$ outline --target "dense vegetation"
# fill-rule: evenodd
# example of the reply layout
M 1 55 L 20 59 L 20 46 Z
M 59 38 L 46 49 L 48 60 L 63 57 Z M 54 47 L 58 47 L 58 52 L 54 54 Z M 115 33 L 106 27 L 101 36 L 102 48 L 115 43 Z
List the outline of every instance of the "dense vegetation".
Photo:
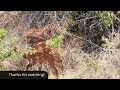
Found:
M 61 54 L 63 55 L 64 59 L 64 76 L 61 75 L 60 79 L 61 78 L 120 78 L 120 48 L 120 22 L 119 18 L 120 14 L 119 11 L 13 11 L 7 12 L 9 11 L 1 11 L 0 14 L 0 21 L 1 19 L 0 26 L 0 68 L 2 71 L 5 70 L 24 70 L 25 68 L 25 60 L 23 60 L 22 55 L 26 54 L 27 53 L 34 53 L 32 49 L 26 44 L 26 40 L 23 36 L 23 34 L 27 31 L 32 28 L 39 28 L 50 23 L 55 24 L 56 32 L 58 33 L 54 33 L 52 38 L 49 40 L 47 40 L 47 44 L 52 47 L 61 47 L 62 51 Z M 62 33 L 65 27 L 67 31 L 63 36 Z M 46 70 L 45 65 L 44 66 L 43 70 Z M 53 75 L 51 74 L 50 78 L 53 78 Z M 32 70 L 36 70 L 36 66 L 35 68 Z

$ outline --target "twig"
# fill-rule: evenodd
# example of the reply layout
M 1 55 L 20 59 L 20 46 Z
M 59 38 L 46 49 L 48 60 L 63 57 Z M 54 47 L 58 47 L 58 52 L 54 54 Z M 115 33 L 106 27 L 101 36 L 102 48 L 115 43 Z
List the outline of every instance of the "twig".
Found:
M 106 49 L 99 46 L 93 43 L 89 40 L 87 40 L 83 38 L 76 35 L 70 34 L 72 33 L 67 32 L 68 35 L 71 35 L 80 39 L 84 40 L 93 45 L 100 48 L 100 49 L 105 50 L 106 50 Z

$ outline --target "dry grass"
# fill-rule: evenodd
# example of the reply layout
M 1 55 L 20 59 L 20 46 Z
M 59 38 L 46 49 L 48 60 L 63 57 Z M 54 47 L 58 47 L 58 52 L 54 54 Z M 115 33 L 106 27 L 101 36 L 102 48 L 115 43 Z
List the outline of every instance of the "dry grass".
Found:
M 65 40 L 61 45 L 62 51 L 61 53 L 64 57 L 64 61 L 63 59 L 64 65 L 64 74 L 63 76 L 59 67 L 58 69 L 60 74 L 59 75 L 59 79 L 119 79 L 120 77 L 120 49 L 116 47 L 119 46 L 120 42 L 120 34 L 116 33 L 114 38 L 111 37 L 110 40 L 114 41 L 118 44 L 111 44 L 107 47 L 104 47 L 100 48 L 101 52 L 99 52 L 93 51 L 93 52 L 89 54 L 84 52 L 81 48 L 82 44 L 84 44 L 84 40 L 80 39 L 81 37 L 80 38 L 72 36 L 71 35 L 68 41 L 66 37 Z M 9 34 L 15 34 L 13 35 L 17 38 L 18 42 L 15 46 L 17 46 L 19 49 L 24 50 L 23 46 L 24 47 L 27 47 L 26 44 L 22 38 L 22 34 L 30 28 L 36 25 L 40 27 L 43 25 L 51 22 L 56 24 L 57 30 L 61 33 L 63 29 L 69 20 L 70 20 L 69 17 L 66 16 L 72 12 L 59 12 L 60 15 L 61 13 L 61 18 L 56 16 L 56 12 L 41 12 L 41 13 L 45 13 L 47 23 L 45 23 L 45 19 L 42 18 L 42 14 L 38 21 L 38 19 L 36 19 L 37 14 L 39 16 L 40 13 L 38 12 L 36 11 L 35 13 L 29 12 L 2 12 L 1 10 L 0 14 L 1 18 L 0 28 L 4 28 L 8 30 L 9 32 Z M 7 71 L 11 70 L 14 71 L 19 70 L 24 71 L 26 63 L 28 63 L 27 60 L 23 60 L 23 58 L 19 58 L 16 60 L 10 60 L 8 57 L 6 60 L 1 63 L 3 63 L 5 67 L 0 70 L 3 71 Z M 49 77 L 50 79 L 54 79 L 56 77 L 53 75 L 53 71 L 54 70 L 50 69 L 49 65 L 45 64 L 42 65 L 42 70 L 44 70 L 48 72 L 49 73 Z M 38 67 L 38 65 L 35 65 L 32 70 L 39 70 Z M 32 24 L 33 22 L 33 26 L 31 26 Z

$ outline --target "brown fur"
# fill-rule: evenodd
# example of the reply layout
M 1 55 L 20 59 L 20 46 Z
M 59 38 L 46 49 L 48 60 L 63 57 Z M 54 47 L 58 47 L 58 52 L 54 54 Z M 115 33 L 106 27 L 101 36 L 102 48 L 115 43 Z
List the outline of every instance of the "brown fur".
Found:
M 55 61 L 63 61 L 61 59 L 60 52 L 60 48 L 56 48 L 52 49 L 48 47 L 46 47 L 46 42 L 42 42 L 44 43 L 39 43 L 35 46 L 31 47 L 35 50 L 36 50 L 38 51 L 34 54 L 31 54 L 30 56 L 30 54 L 22 56 L 25 58 L 29 61 L 28 65 L 26 67 L 27 70 L 33 66 L 34 65 L 38 63 L 40 64 L 45 63 L 49 63 L 50 66 L 54 69 L 55 73 L 55 74 L 57 77 L 58 80 L 58 71 L 55 64 Z M 63 70 L 63 63 L 62 65 L 62 72 Z M 54 51 L 54 53 L 50 53 L 52 52 L 53 49 Z
M 33 28 L 27 32 L 24 36 L 28 39 L 30 40 L 28 40 L 28 44 L 30 44 L 33 49 L 37 51 L 35 54 L 30 55 L 30 54 L 22 56 L 25 58 L 29 61 L 29 63 L 26 67 L 27 70 L 32 67 L 32 66 L 37 64 L 38 63 L 42 64 L 43 63 L 48 63 L 54 70 L 57 77 L 58 79 L 58 71 L 55 64 L 55 61 L 61 61 L 62 63 L 63 58 L 60 54 L 60 47 L 58 48 L 51 48 L 46 46 L 46 40 L 50 39 L 52 36 L 54 32 L 56 32 L 54 25 L 49 24 L 47 25 L 46 25 L 41 28 L 37 29 Z M 63 70 L 63 63 L 62 65 L 62 72 Z M 64 32 L 66 31 L 64 30 L 63 30 Z M 38 43 L 41 42 L 43 43 Z

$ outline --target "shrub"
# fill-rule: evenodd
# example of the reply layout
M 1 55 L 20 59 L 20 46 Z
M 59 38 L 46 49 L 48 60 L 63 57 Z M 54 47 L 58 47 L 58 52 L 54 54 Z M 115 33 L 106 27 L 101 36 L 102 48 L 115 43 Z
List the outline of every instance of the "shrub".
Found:
M 100 18 L 103 22 L 106 28 L 109 28 L 111 24 L 111 20 L 114 20 L 115 18 L 115 14 L 114 13 L 110 11 L 106 11 L 100 12 L 101 11 L 96 11 L 96 13 Z
M 62 35 L 60 35 L 55 38 L 56 39 L 47 40 L 47 46 L 48 44 L 51 48 L 52 47 L 56 48 L 60 46 L 60 41 L 65 37 Z
M 7 33 L 8 32 L 3 29 L 0 29 L 0 40 L 2 40 L 6 35 Z
M 7 31 L 3 29 L 0 29 L 0 63 L 5 60 L 5 59 L 9 57 L 10 58 L 13 60 L 24 55 L 25 54 L 30 54 L 35 53 L 34 49 L 33 51 L 31 47 L 30 49 L 30 47 L 25 50 L 21 50 L 17 48 L 14 46 L 17 41 L 16 41 L 14 37 L 9 35 L 9 41 L 10 39 L 9 43 L 10 42 L 9 44 L 8 41 L 7 42 L 5 37 L 7 36 Z M 0 64 L 0 68 L 1 68 L 5 65 Z

